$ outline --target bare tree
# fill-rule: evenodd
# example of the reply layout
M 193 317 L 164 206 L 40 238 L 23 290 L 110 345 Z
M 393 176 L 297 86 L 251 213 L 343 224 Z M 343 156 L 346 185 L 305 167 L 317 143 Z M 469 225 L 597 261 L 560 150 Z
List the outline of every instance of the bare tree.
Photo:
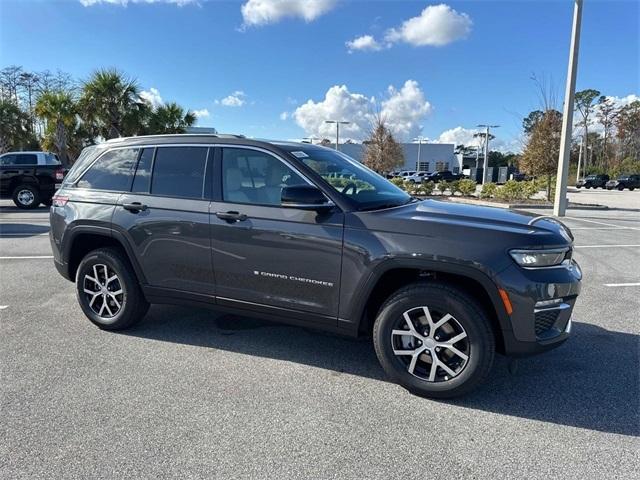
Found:
M 593 89 L 587 89 L 575 93 L 575 107 L 581 115 L 582 119 L 580 123 L 584 129 L 584 142 L 585 152 L 588 152 L 588 140 L 589 138 L 588 133 L 589 118 L 593 112 L 594 100 L 600 96 L 600 92 Z
M 596 116 L 603 127 L 602 156 L 603 167 L 607 169 L 609 165 L 609 147 L 608 142 L 612 135 L 612 130 L 616 117 L 619 112 L 614 102 L 609 98 L 605 96 L 600 96 L 597 106 Z
M 363 163 L 370 168 L 380 173 L 391 171 L 404 164 L 404 154 L 401 145 L 396 141 L 387 125 L 383 116 L 379 114 L 375 116 L 372 124 L 369 137 L 365 144 L 365 149 L 363 159 Z

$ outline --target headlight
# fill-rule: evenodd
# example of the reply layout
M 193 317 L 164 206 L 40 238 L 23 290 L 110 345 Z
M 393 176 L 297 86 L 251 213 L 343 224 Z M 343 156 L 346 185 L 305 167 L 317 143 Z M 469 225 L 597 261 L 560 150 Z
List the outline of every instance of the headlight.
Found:
M 509 253 L 518 265 L 527 268 L 536 268 L 557 266 L 562 264 L 565 260 L 570 249 L 568 248 L 562 248 L 564 249 L 542 250 L 511 250 Z

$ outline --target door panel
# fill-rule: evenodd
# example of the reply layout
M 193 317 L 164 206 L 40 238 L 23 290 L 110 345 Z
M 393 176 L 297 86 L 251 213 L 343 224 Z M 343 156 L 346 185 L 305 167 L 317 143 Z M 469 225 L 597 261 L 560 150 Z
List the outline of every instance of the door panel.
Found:
M 135 253 L 149 284 L 152 286 L 215 295 L 213 276 L 209 231 L 209 200 L 160 197 L 143 194 L 127 194 L 121 196 L 115 209 L 113 219 L 113 226 L 126 236 Z M 124 209 L 135 203 L 145 205 L 147 209 L 135 211 Z
M 342 255 L 343 213 L 320 214 L 316 212 L 277 207 L 251 205 L 227 202 L 212 202 L 211 207 L 211 244 L 218 297 L 226 298 L 320 314 L 337 318 L 340 283 L 340 274 Z M 230 221 L 218 218 L 217 212 L 236 212 L 246 216 L 246 220 Z

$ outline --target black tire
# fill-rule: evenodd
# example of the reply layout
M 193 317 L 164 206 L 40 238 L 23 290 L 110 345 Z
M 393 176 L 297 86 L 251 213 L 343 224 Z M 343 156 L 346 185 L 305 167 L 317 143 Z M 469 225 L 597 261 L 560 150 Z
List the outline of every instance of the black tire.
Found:
M 592 187 L 589 185 L 585 185 L 586 190 L 587 189 L 590 189 Z
M 623 191 L 624 190 L 624 186 L 621 185 L 616 188 L 620 191 Z
M 12 195 L 13 202 L 18 208 L 25 209 L 33 209 L 38 207 L 40 203 L 40 193 L 36 185 L 22 184 L 15 188 Z
M 629 191 L 633 191 L 635 188 L 636 187 L 629 187 Z
M 487 315 L 474 299 L 463 292 L 447 284 L 433 283 L 415 283 L 401 289 L 389 297 L 380 309 L 374 324 L 373 333 L 374 348 L 382 367 L 391 379 L 415 394 L 435 398 L 450 398 L 466 394 L 474 389 L 485 380 L 490 371 L 495 353 L 495 338 Z M 445 371 L 436 366 L 435 370 L 441 374 L 439 381 L 430 381 L 410 373 L 406 364 L 407 355 L 401 356 L 394 354 L 394 348 L 399 349 L 417 351 L 422 347 L 400 347 L 393 345 L 400 337 L 414 339 L 412 336 L 391 334 L 393 330 L 404 329 L 400 327 L 404 322 L 404 312 L 420 311 L 421 307 L 428 307 L 431 314 L 437 313 L 443 316 L 433 317 L 434 324 L 448 312 L 467 335 L 461 342 L 466 344 L 467 359 L 452 378 L 443 375 Z M 439 360 L 447 355 L 457 358 L 446 348 L 444 354 L 439 354 Z M 434 364 L 419 360 L 415 368 Z M 432 356 L 423 357 L 424 353 L 417 357 L 430 360 Z M 460 348 L 461 343 L 457 342 L 453 344 Z M 418 326 L 415 331 L 424 327 Z M 426 321 L 426 315 L 421 317 Z M 431 371 L 431 367 L 424 370 Z
M 578 189 L 582 188 L 582 185 L 576 185 L 577 190 Z
M 144 317 L 148 310 L 149 304 L 144 297 L 135 274 L 125 254 L 115 248 L 102 248 L 90 252 L 83 258 L 76 272 L 76 292 L 78 301 L 84 313 L 90 321 L 100 328 L 106 330 L 121 330 L 132 326 Z M 123 291 L 115 297 L 97 291 L 111 288 L 114 292 Z M 103 281 L 105 277 L 112 277 L 112 272 L 117 277 L 112 284 Z M 89 290 L 97 290 L 95 294 L 85 292 L 85 287 Z M 96 278 L 101 281 L 102 286 L 91 279 Z M 97 296 L 92 309 L 91 299 Z M 107 305 L 102 311 L 102 305 L 106 301 Z M 120 306 L 116 313 L 116 301 Z M 108 315 L 109 309 L 113 309 L 112 315 Z M 108 268 L 106 273 L 102 267 Z M 95 311 L 100 307 L 100 312 Z M 92 277 L 88 280 L 86 276 Z

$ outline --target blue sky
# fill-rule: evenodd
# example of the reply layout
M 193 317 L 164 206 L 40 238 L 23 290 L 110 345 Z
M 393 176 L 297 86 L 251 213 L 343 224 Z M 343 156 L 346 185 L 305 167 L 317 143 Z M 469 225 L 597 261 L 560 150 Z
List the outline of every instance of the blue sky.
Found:
M 478 123 L 499 124 L 497 143 L 502 149 L 516 149 L 522 117 L 540 105 L 532 74 L 552 81 L 560 104 L 563 99 L 573 2 L 565 0 L 531 1 L 450 1 L 443 5 L 422 1 L 251 0 L 238 1 L 146 0 L 1 0 L 0 5 L 0 66 L 19 64 L 30 70 L 62 70 L 84 79 L 96 68 L 114 66 L 137 78 L 142 89 L 189 108 L 210 114 L 199 118 L 199 126 L 215 126 L 218 130 L 268 138 L 300 138 L 308 135 L 329 136 L 322 122 L 327 116 L 354 122 L 345 132 L 353 138 L 362 138 L 373 111 L 383 111 L 402 139 L 411 139 L 420 132 L 431 139 L 465 141 Z M 585 0 L 577 89 L 594 88 L 619 99 L 639 94 L 639 5 L 637 1 Z M 358 44 L 364 49 L 349 49 L 346 42 L 365 36 Z

